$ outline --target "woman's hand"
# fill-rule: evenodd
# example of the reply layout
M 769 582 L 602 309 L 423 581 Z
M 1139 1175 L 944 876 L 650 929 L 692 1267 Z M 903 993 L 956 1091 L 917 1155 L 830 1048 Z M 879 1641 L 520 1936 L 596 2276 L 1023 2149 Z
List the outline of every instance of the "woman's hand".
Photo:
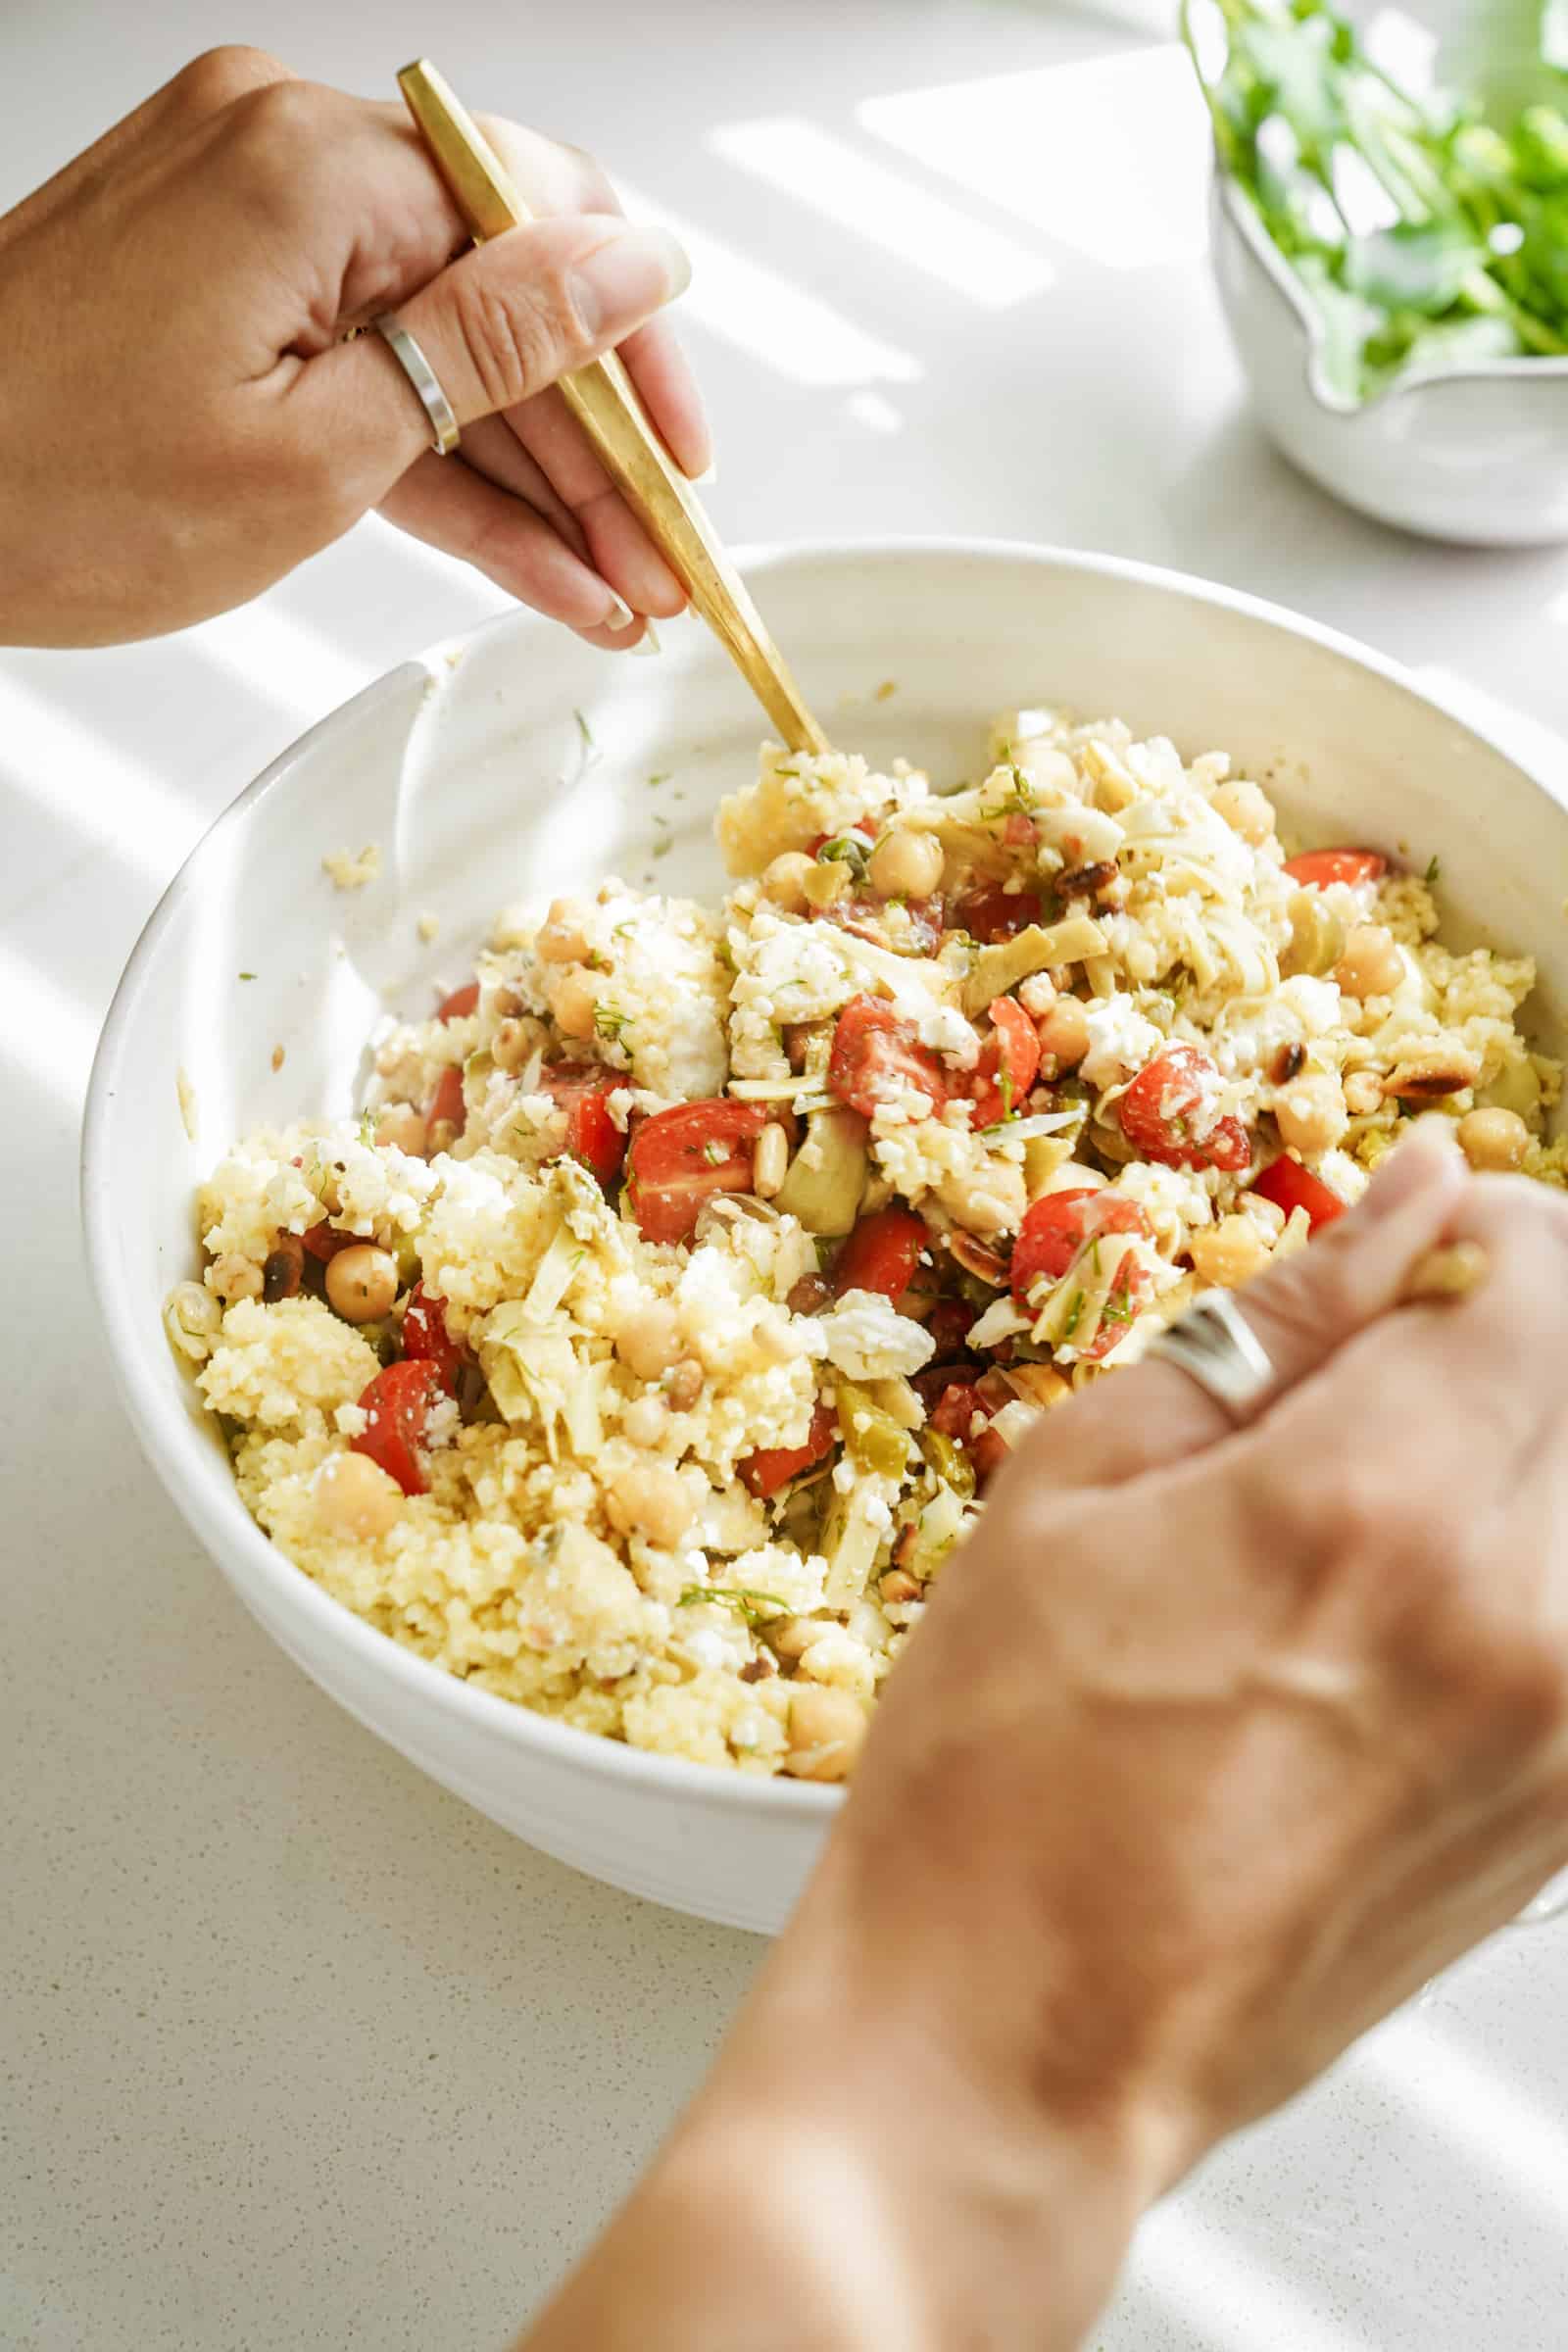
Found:
M 980 1535 L 953 1563 L 896 1676 L 824 1861 L 705 2092 L 647 2185 L 534 2340 L 627 2345 L 1075 2345 L 1106 2293 L 1136 2216 L 1218 2139 L 1290 2096 L 1424 1980 L 1516 1911 L 1568 1855 L 1568 1427 L 1557 1371 L 1568 1351 L 1568 1201 L 1521 1179 L 1469 1180 L 1453 1148 L 1421 1135 L 1403 1149 L 1360 1210 L 1245 1294 L 1245 1310 L 1280 1374 L 1276 1396 L 1239 1432 L 1187 1376 L 1157 1360 L 1116 1376 L 1048 1422 L 998 1480 Z M 675 2305 L 686 2331 L 617 2333 L 597 2294 L 616 2274 L 677 2260 L 704 2262 L 705 2298 Z M 1464 1301 L 1399 1307 L 1406 1272 L 1441 1238 L 1480 1243 L 1491 1271 Z M 796 2333 L 762 2325 L 772 2278 L 786 2278 Z M 708 2335 L 697 2322 L 717 2301 L 735 2325 Z
M 475 252 L 405 112 L 297 80 L 261 52 L 222 48 L 199 59 L 0 224 L 0 642 L 75 645 L 127 640 L 186 624 L 254 596 L 376 506 L 409 531 L 476 564 L 510 592 L 606 646 L 632 646 L 643 634 L 640 616 L 680 612 L 684 593 L 608 480 L 553 385 L 562 373 L 618 344 L 677 463 L 695 475 L 711 458 L 700 401 L 666 327 L 647 322 L 688 280 L 684 256 L 664 231 L 627 226 L 607 179 L 587 158 L 506 122 L 485 125 L 541 220 Z M 422 407 L 380 336 L 344 337 L 393 308 L 423 347 L 465 429 L 461 455 L 436 457 Z

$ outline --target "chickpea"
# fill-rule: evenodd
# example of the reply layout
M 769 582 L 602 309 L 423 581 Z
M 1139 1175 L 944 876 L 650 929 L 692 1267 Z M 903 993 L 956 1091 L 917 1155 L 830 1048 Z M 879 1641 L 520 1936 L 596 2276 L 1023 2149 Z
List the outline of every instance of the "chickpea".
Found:
M 823 1623 L 806 1616 L 789 1616 L 770 1620 L 765 1629 L 766 1638 L 775 1655 L 789 1663 L 797 1663 L 821 1637 L 827 1628 Z
M 705 1376 L 702 1364 L 695 1357 L 687 1357 L 675 1365 L 664 1381 L 664 1392 L 670 1408 L 679 1411 L 688 1411 L 694 1407 L 703 1391 Z
M 1527 1123 L 1514 1111 L 1500 1107 L 1481 1107 L 1468 1112 L 1458 1123 L 1458 1140 L 1472 1168 L 1484 1172 L 1516 1169 L 1521 1163 L 1531 1140 Z
M 593 1036 L 598 1000 L 597 978 L 580 963 L 571 963 L 551 983 L 548 999 L 551 1011 L 564 1036 L 579 1040 Z
M 388 1314 L 400 1286 L 396 1259 L 390 1252 L 370 1244 L 357 1244 L 336 1252 L 326 1263 L 324 1280 L 327 1298 L 334 1311 L 347 1322 L 361 1325 Z
M 540 1051 L 547 1041 L 547 1033 L 537 1020 L 508 1016 L 500 1021 L 490 1043 L 491 1057 L 496 1067 L 510 1075 L 521 1070 L 536 1052 Z
M 925 899 L 937 888 L 943 876 L 944 855 L 940 841 L 932 834 L 895 825 L 879 840 L 868 858 L 868 877 L 874 890 L 886 898 Z
M 1275 831 L 1276 813 L 1272 805 L 1257 785 L 1250 780 L 1238 779 L 1222 783 L 1211 795 L 1210 806 L 1244 840 L 1255 847 L 1267 841 Z
M 1344 993 L 1360 1000 L 1389 996 L 1398 987 L 1404 972 L 1403 962 L 1394 937 L 1383 925 L 1370 924 L 1353 926 L 1333 973 Z
M 1383 1100 L 1383 1082 L 1375 1072 L 1363 1069 L 1346 1073 L 1344 1080 L 1344 1091 L 1347 1106 L 1351 1115 L 1362 1116 L 1377 1110 Z
M 563 896 L 552 903 L 537 938 L 536 951 L 540 961 L 564 964 L 586 963 L 592 952 L 584 930 L 592 912 L 580 900 Z
M 622 1535 L 640 1534 L 659 1548 L 672 1548 L 688 1531 L 695 1515 L 692 1499 L 678 1473 L 660 1464 L 635 1464 L 613 1473 L 606 1483 L 606 1508 L 612 1524 Z
M 1204 1283 L 1233 1290 L 1260 1271 L 1269 1262 L 1269 1245 L 1257 1224 L 1245 1214 L 1225 1216 L 1215 1226 L 1195 1230 L 1189 1244 L 1193 1266 Z
M 774 1197 L 782 1187 L 788 1170 L 789 1154 L 788 1139 L 783 1126 L 770 1122 L 759 1136 L 754 1153 L 753 1190 L 759 1199 L 766 1200 Z
M 209 1287 L 227 1305 L 239 1300 L 261 1298 L 264 1287 L 263 1267 L 237 1253 L 229 1253 L 220 1257 L 209 1270 L 207 1280 Z
M 326 1532 L 345 1538 L 371 1541 L 387 1532 L 399 1519 L 404 1495 L 393 1478 L 367 1455 L 352 1450 L 329 1456 L 318 1472 L 312 1492 L 318 1519 Z
M 1273 1105 L 1275 1120 L 1284 1144 L 1304 1154 L 1316 1154 L 1339 1144 L 1349 1122 L 1344 1093 L 1336 1074 L 1305 1072 L 1277 1093 Z
M 1085 1008 L 1078 999 L 1061 995 L 1037 1022 L 1043 1057 L 1050 1060 L 1057 1071 L 1078 1065 L 1088 1052 L 1091 1043 Z
M 761 886 L 766 897 L 786 911 L 799 912 L 808 905 L 807 880 L 815 870 L 815 860 L 804 851 L 791 851 L 780 854 L 772 859 L 761 876 Z
M 850 1693 L 828 1688 L 802 1686 L 791 1694 L 788 1749 L 784 1770 L 794 1777 L 822 1782 L 840 1782 L 849 1775 L 864 1743 L 868 1727 L 863 1707 Z
M 647 1381 L 657 1381 L 674 1362 L 679 1352 L 679 1328 L 673 1307 L 656 1299 L 637 1308 L 624 1319 L 614 1341 L 615 1353 L 635 1378 Z
M 630 1442 L 645 1449 L 654 1449 L 660 1445 L 667 1426 L 667 1410 L 658 1396 L 644 1395 L 628 1404 L 622 1416 L 622 1430 Z
M 412 1156 L 423 1156 L 429 1140 L 425 1115 L 409 1103 L 396 1103 L 388 1106 L 381 1112 L 374 1134 L 374 1141 L 379 1146 L 394 1148 Z

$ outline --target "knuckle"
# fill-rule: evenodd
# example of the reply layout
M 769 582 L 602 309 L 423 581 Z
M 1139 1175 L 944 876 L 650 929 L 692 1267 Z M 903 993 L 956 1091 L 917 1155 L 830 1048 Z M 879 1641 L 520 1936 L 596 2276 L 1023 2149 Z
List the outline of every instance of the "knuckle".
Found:
M 193 113 L 212 113 L 254 91 L 288 79 L 288 69 L 263 49 L 240 43 L 218 45 L 192 59 L 175 77 L 174 90 Z
M 553 381 L 562 364 L 562 338 L 546 285 L 502 290 L 474 271 L 456 288 L 455 326 L 487 407 L 493 411 L 514 407 Z

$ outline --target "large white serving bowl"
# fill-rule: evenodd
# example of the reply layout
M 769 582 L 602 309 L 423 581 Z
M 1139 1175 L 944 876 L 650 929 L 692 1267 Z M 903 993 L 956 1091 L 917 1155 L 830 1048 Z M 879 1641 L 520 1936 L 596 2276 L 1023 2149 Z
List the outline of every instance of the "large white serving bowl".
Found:
M 665 889 L 715 889 L 720 877 L 708 827 L 716 797 L 754 772 L 759 717 L 723 656 L 695 622 L 671 630 L 660 661 L 612 659 L 521 612 L 401 666 L 312 730 L 218 820 L 164 898 L 133 954 L 107 1022 L 90 1084 L 81 1165 L 88 1252 L 112 1356 L 141 1441 L 176 1504 L 248 1607 L 296 1661 L 359 1720 L 478 1809 L 546 1851 L 612 1884 L 716 1921 L 774 1932 L 788 1915 L 839 1801 L 835 1790 L 730 1776 L 636 1751 L 547 1722 L 442 1674 L 334 1603 L 275 1550 L 239 1504 L 225 1457 L 164 1336 L 160 1305 L 172 1283 L 197 1266 L 192 1191 L 230 1140 L 263 1123 L 352 1108 L 364 1078 L 366 1034 L 387 1004 L 422 1011 L 467 973 L 471 952 L 505 902 L 619 875 Z M 1266 783 L 1302 839 L 1367 841 L 1441 868 L 1456 933 L 1535 952 L 1543 971 L 1536 1026 L 1555 1038 L 1568 997 L 1568 817 L 1539 782 L 1367 652 L 1253 599 L 1140 565 L 1012 545 L 918 541 L 777 550 L 749 562 L 747 571 L 814 706 L 837 741 L 883 760 L 906 752 L 944 784 L 975 773 L 991 712 L 1049 700 L 1169 734 L 1187 754 L 1222 747 Z M 331 888 L 322 855 L 374 841 L 383 849 L 382 878 L 352 897 Z M 440 917 L 439 943 L 421 947 L 416 918 Z

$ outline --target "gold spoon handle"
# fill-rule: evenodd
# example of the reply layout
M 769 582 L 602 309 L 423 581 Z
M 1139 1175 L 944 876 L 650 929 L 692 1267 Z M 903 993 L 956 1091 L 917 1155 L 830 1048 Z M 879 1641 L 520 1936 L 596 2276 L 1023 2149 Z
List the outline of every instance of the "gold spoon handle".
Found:
M 627 370 L 612 351 L 562 379 L 560 388 L 618 488 L 681 581 L 693 606 L 719 638 L 790 750 L 815 754 L 830 748 L 699 501 L 651 425 Z M 425 59 L 406 67 L 397 77 L 411 114 L 475 241 L 483 242 L 528 221 L 533 217 L 496 154 L 438 70 Z

